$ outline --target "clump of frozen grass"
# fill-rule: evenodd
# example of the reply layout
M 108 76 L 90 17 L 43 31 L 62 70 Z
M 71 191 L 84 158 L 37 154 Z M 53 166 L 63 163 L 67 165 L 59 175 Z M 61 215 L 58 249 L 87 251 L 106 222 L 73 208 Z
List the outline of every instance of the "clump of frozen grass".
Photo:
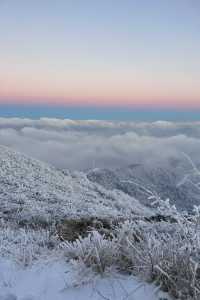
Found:
M 153 281 L 161 286 L 162 289 L 171 293 L 172 295 L 181 299 L 199 299 L 200 295 L 200 287 L 199 283 L 200 277 L 200 271 L 198 263 L 200 255 L 200 238 L 200 234 L 195 229 L 195 225 L 183 224 L 175 224 L 167 226 L 162 224 L 161 222 L 158 229 L 157 224 L 149 226 L 139 226 L 135 228 L 129 224 L 129 229 L 124 236 L 123 234 L 124 230 L 123 227 L 127 228 L 127 224 L 122 226 L 122 233 L 119 229 L 119 234 L 121 237 L 120 244 L 121 250 L 123 254 L 122 258 L 126 256 L 126 264 L 128 260 L 128 266 L 132 273 L 145 279 L 148 281 Z M 120 263 L 123 267 L 123 259 Z M 136 241 L 135 234 L 138 239 Z
M 34 230 L 26 228 L 14 228 L 2 226 L 0 228 L 1 232 L 0 237 L 0 256 L 13 260 L 20 265 L 27 266 L 31 264 L 36 260 L 42 257 L 47 257 L 51 253 L 53 249 L 56 249 L 58 242 L 56 236 L 52 234 L 51 230 L 46 230 L 42 229 L 38 230 Z
M 70 258 L 74 260 L 79 260 L 80 264 L 84 264 L 87 268 L 92 266 L 93 270 L 99 273 L 104 273 L 106 269 L 116 264 L 118 256 L 118 251 L 117 242 L 115 242 L 115 239 L 111 240 L 107 239 L 97 231 L 93 231 L 85 238 L 79 237 L 77 240 L 71 243 L 70 242 L 66 242 L 62 244 L 62 248 L 65 250 L 65 254 Z
M 165 209 L 166 214 L 173 219 L 173 222 L 166 221 L 156 222 L 150 222 L 142 220 L 134 221 L 127 221 L 116 227 L 109 238 L 102 235 L 96 231 L 92 231 L 86 238 L 79 237 L 76 241 L 63 243 L 62 246 L 68 258 L 75 260 L 83 268 L 83 264 L 86 268 L 90 268 L 94 271 L 101 274 L 110 268 L 114 267 L 121 271 L 133 274 L 140 277 L 144 280 L 155 283 L 175 297 L 181 299 L 200 299 L 200 268 L 199 264 L 200 254 L 200 232 L 199 228 L 200 212 L 200 208 L 195 206 L 194 213 L 190 218 L 176 211 L 176 207 L 170 207 L 169 201 L 161 201 L 159 210 L 160 214 Z

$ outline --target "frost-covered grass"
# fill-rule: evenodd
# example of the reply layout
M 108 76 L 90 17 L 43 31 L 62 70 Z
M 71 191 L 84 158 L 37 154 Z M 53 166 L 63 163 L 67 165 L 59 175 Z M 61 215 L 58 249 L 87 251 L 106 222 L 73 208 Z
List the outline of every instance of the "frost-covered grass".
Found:
M 42 229 L 34 230 L 30 228 L 17 228 L 16 226 L 12 226 L 8 223 L 4 224 L 1 224 L 0 229 L 0 257 L 11 260 L 18 264 L 22 266 L 29 266 L 33 264 L 37 260 L 42 258 L 46 258 L 50 255 L 54 254 L 57 250 L 58 245 L 59 241 L 54 231 L 50 229 Z
M 200 299 L 200 207 L 195 207 L 193 215 L 188 215 L 177 211 L 175 207 L 170 205 L 168 201 L 161 201 L 157 195 L 151 194 L 149 201 L 156 199 L 152 208 L 146 208 L 135 199 L 117 190 L 109 191 L 98 185 L 90 182 L 85 175 L 77 172 L 67 175 L 51 167 L 5 148 L 0 148 L 0 258 L 12 260 L 25 267 L 34 265 L 35 261 L 51 257 L 63 257 L 74 265 L 86 275 L 88 270 L 96 274 L 106 274 L 114 270 L 129 275 L 134 275 L 148 282 L 154 282 L 160 288 L 181 299 Z
M 66 242 L 62 244 L 62 249 L 64 249 L 67 257 L 71 259 L 80 265 L 80 269 L 87 268 L 92 268 L 93 271 L 102 274 L 113 268 L 117 269 L 118 271 L 136 275 L 146 281 L 153 282 L 176 298 L 183 299 L 200 299 L 200 268 L 199 264 L 200 256 L 200 237 L 199 222 L 200 218 L 199 209 L 196 208 L 192 217 L 185 216 L 177 212 L 175 207 L 170 207 L 169 202 L 162 202 L 159 211 L 164 211 L 168 215 L 173 213 L 173 223 L 167 222 L 150 223 L 146 221 L 128 221 L 115 228 L 112 233 L 112 237 L 108 238 L 96 231 L 92 231 L 86 238 L 81 237 L 73 242 Z
M 157 207 L 157 219 L 141 218 L 118 222 L 113 226 L 110 227 L 110 234 L 105 234 L 96 228 L 87 233 L 72 242 L 70 241 L 62 241 L 55 227 L 43 229 L 34 229 L 26 227 L 22 228 L 6 223 L 1 223 L 0 246 L 0 256 L 14 261 L 23 266 L 28 266 L 33 265 L 35 261 L 51 257 L 65 257 L 66 261 L 70 261 L 76 268 L 80 274 L 77 278 L 78 283 L 82 282 L 81 276 L 83 276 L 83 282 L 92 278 L 86 275 L 92 273 L 104 275 L 116 272 L 135 276 L 146 282 L 152 282 L 158 286 L 162 290 L 166 291 L 174 297 L 181 299 L 200 299 L 200 269 L 199 265 L 200 255 L 200 209 L 196 207 L 193 215 L 186 215 L 178 212 L 175 207 L 171 207 L 168 201 L 160 201 Z
M 127 217 L 135 215 L 150 215 L 151 211 L 143 206 L 135 199 L 119 191 L 108 191 L 102 187 L 88 180 L 86 175 L 79 172 L 65 173 L 54 168 L 44 163 L 28 157 L 20 153 L 15 152 L 8 148 L 0 146 L 0 218 L 10 221 L 19 223 L 19 225 L 35 226 L 39 225 L 45 227 L 49 226 L 53 223 L 70 217 L 79 218 L 84 216 L 105 217 L 117 217 L 122 216 Z
M 58 246 L 60 242 L 54 230 L 23 228 L 18 228 L 7 223 L 8 224 L 1 224 L 0 255 L 0 300 L 52 300 L 77 299 L 84 300 L 88 299 L 99 300 L 103 299 L 116 300 L 132 299 L 153 300 L 160 300 L 161 293 L 156 289 L 154 285 L 145 284 L 129 274 L 120 274 L 113 269 L 114 263 L 109 257 L 113 255 L 113 246 L 111 242 L 103 238 L 97 248 L 97 252 L 103 263 L 102 257 L 104 257 L 104 268 L 100 261 L 89 261 L 87 269 L 84 263 L 81 266 L 80 261 L 76 264 L 69 264 L 69 253 L 66 260 L 66 246 L 63 242 L 60 248 Z M 88 237 L 88 245 L 79 255 L 86 253 L 88 247 L 92 246 L 92 240 Z M 100 241 L 100 234 L 96 232 L 95 238 L 97 243 Z M 105 276 L 107 269 L 109 272 L 109 276 Z M 111 261 L 110 269 L 108 270 L 108 266 Z M 80 265 L 83 269 L 80 273 Z M 98 274 L 104 275 L 100 277 Z M 165 297 L 161 299 L 169 299 Z

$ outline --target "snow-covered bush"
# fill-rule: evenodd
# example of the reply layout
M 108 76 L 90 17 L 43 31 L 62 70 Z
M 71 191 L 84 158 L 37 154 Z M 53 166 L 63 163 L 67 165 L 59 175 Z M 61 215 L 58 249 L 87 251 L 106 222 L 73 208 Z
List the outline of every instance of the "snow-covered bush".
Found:
M 0 230 L 1 231 L 0 238 L 0 256 L 13 260 L 17 263 L 26 266 L 32 264 L 36 260 L 42 257 L 45 258 L 52 253 L 52 249 L 56 249 L 58 242 L 57 238 L 52 234 L 50 230 L 35 230 L 22 228 L 14 229 L 9 226 L 7 228 L 1 225 Z
M 127 221 L 116 227 L 112 233 L 110 239 L 95 231 L 91 232 L 88 237 L 83 238 L 81 237 L 72 243 L 68 242 L 63 243 L 62 246 L 68 258 L 78 261 L 82 267 L 83 263 L 87 269 L 89 266 L 93 271 L 101 273 L 111 267 L 115 267 L 121 271 L 133 274 L 151 282 L 155 283 L 175 297 L 182 299 L 200 299 L 200 268 L 199 264 L 200 256 L 200 237 L 199 222 L 200 216 L 198 207 L 195 208 L 193 215 L 189 217 L 176 211 L 175 207 L 171 207 L 168 201 L 161 201 L 159 211 L 160 214 L 166 206 L 166 215 L 171 218 L 173 222 L 168 221 L 150 222 L 145 220 Z
M 119 236 L 122 240 L 119 240 L 120 250 L 126 259 L 126 263 L 129 262 L 129 270 L 131 270 L 133 274 L 140 276 L 148 281 L 153 281 L 160 285 L 165 290 L 170 292 L 174 296 L 184 299 L 189 299 L 189 297 L 197 299 L 197 295 L 200 296 L 200 286 L 199 282 L 200 271 L 198 263 L 200 255 L 200 234 L 195 229 L 195 224 L 166 224 L 161 224 L 154 224 L 142 226 L 135 226 L 135 224 L 129 224 L 129 230 L 125 232 L 124 227 L 127 228 L 127 224 L 123 225 L 121 229 L 119 229 Z M 123 261 L 120 261 L 120 265 L 123 265 Z
M 75 259 L 79 260 L 79 262 L 87 267 L 92 267 L 93 270 L 97 272 L 102 273 L 108 268 L 117 264 L 118 258 L 118 250 L 117 243 L 115 239 L 111 240 L 107 239 L 97 231 L 92 231 L 86 238 L 78 237 L 80 238 L 73 242 L 72 243 L 68 242 L 63 243 L 62 246 L 65 251 L 65 253 L 68 258 Z

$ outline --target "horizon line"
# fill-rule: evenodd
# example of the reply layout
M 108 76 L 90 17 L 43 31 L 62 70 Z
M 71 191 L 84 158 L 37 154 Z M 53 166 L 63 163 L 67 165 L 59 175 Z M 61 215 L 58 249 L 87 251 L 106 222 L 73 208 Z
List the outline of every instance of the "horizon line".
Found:
M 100 109 L 100 110 L 104 109 L 125 110 L 148 111 L 168 111 L 187 112 L 185 111 L 192 112 L 198 110 L 200 111 L 200 102 L 199 100 L 199 105 L 166 105 L 146 104 L 141 105 L 137 104 L 125 104 L 127 103 L 121 104 L 105 104 L 81 103 L 56 103 L 50 102 L 50 103 L 43 101 L 45 102 L 30 102 L 28 103 L 24 102 L 8 101 L 10 102 L 2 101 L 0 98 L 0 107 L 21 107 L 25 108 L 25 107 L 29 108 L 31 107 L 35 108 L 39 107 L 60 108 L 75 108 L 80 109 L 78 108 L 85 109 Z

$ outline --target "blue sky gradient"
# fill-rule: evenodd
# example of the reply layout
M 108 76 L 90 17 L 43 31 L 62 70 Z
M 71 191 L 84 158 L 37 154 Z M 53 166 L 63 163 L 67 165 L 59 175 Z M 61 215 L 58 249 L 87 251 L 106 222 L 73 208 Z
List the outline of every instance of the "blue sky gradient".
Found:
M 107 108 L 97 107 L 73 107 L 65 106 L 61 107 L 41 105 L 38 106 L 34 105 L 0 105 L 0 117 L 17 117 L 34 119 L 38 119 L 43 117 L 67 119 L 82 120 L 95 119 L 99 120 L 134 121 L 155 121 L 159 120 L 174 121 L 200 121 L 200 111 L 196 110 L 184 110 L 186 111 L 168 110 L 133 109 L 108 107 Z
M 54 113 L 58 116 L 65 115 L 65 110 L 72 118 L 101 118 L 106 119 L 119 118 L 128 119 L 142 116 L 147 119 L 150 114 L 155 119 L 159 113 L 160 117 L 174 118 L 178 111 L 180 116 L 191 119 L 196 118 L 200 106 L 200 0 L 103 0 L 99 1 L 95 0 L 29 0 L 0 0 L 0 7 L 0 104 L 4 105 L 9 104 L 8 108 L 1 106 L 0 115 L 21 115 L 38 116 L 42 113 L 49 115 Z M 68 110 L 61 108 L 69 106 Z M 144 113 L 149 110 L 149 114 Z

